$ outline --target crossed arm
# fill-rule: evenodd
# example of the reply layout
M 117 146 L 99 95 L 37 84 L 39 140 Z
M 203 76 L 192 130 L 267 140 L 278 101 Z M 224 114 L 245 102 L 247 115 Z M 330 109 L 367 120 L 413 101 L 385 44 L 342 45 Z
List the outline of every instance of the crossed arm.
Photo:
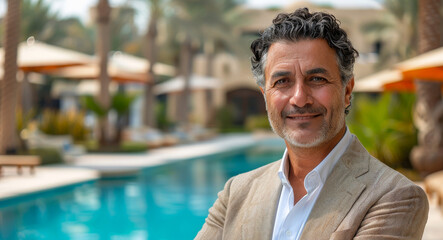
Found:
M 354 239 L 358 240 L 379 239 L 383 240 L 384 239 L 421 239 L 428 216 L 429 206 L 427 198 L 424 192 L 417 186 L 409 187 L 404 187 L 388 193 L 380 198 L 375 205 L 369 209 L 359 227 Z

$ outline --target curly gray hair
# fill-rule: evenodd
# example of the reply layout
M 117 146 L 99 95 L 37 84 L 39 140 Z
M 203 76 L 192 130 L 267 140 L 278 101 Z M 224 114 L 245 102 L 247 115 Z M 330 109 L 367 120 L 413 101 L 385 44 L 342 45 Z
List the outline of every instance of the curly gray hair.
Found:
M 333 15 L 322 12 L 316 12 L 310 13 L 307 8 L 301 8 L 290 14 L 280 13 L 273 21 L 273 25 L 264 30 L 260 37 L 252 42 L 251 47 L 253 54 L 251 58 L 252 72 L 259 86 L 265 89 L 265 82 L 264 71 L 266 63 L 266 59 L 267 53 L 272 43 L 283 40 L 295 41 L 307 39 L 325 39 L 330 47 L 335 50 L 336 54 L 342 82 L 346 85 L 353 75 L 353 66 L 358 53 L 353 47 L 344 30 L 340 28 L 338 20 Z

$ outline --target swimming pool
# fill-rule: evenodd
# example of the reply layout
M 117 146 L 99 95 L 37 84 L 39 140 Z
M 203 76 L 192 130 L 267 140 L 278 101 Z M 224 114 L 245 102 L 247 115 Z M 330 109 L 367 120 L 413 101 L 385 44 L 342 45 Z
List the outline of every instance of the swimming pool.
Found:
M 112 239 L 116 240 L 137 239 L 193 239 L 203 224 L 209 209 L 217 197 L 217 193 L 223 188 L 224 184 L 230 177 L 266 164 L 281 157 L 284 147 L 281 141 L 272 141 L 232 152 L 213 155 L 145 169 L 138 175 L 130 178 L 110 179 L 104 179 L 59 190 L 36 194 L 5 204 L 0 203 L 0 239 L 88 239 Z

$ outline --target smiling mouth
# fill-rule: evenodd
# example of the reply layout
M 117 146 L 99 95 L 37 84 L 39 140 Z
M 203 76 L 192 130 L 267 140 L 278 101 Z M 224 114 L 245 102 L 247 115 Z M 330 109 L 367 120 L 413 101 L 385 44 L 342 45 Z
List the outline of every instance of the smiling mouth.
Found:
M 304 114 L 300 115 L 290 115 L 286 117 L 290 119 L 293 120 L 309 120 L 313 119 L 322 115 L 323 114 Z

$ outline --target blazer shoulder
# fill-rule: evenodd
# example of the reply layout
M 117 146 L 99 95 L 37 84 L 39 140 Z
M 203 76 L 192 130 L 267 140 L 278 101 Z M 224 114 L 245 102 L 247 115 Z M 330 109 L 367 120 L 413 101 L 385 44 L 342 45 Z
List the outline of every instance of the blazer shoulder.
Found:
M 401 189 L 409 189 L 414 193 L 421 198 L 426 197 L 423 190 L 413 182 L 397 171 L 388 166 L 373 156 L 367 151 L 356 137 L 355 137 L 351 145 L 344 155 L 343 162 L 358 181 L 366 185 L 366 187 L 372 194 L 377 193 L 384 194 Z
M 385 180 L 385 182 L 394 184 L 390 186 L 414 186 L 419 187 L 415 183 L 399 172 L 393 169 L 373 156 L 372 155 L 370 160 L 369 167 L 369 171 L 372 176 L 373 174 L 375 178 Z
M 265 181 L 265 182 L 276 177 L 278 178 L 278 171 L 281 161 L 282 160 L 278 160 L 253 170 L 240 174 L 236 176 L 232 177 L 231 188 L 232 190 L 249 186 L 253 184 L 253 182 L 258 181 Z
M 364 147 L 360 142 L 357 137 L 355 137 L 349 148 L 344 155 L 343 160 L 344 163 L 349 169 L 353 174 L 355 178 L 370 186 L 371 185 L 378 185 L 378 187 L 382 187 L 379 184 L 383 185 L 390 188 L 394 187 L 398 187 L 407 185 L 411 185 L 415 186 L 417 185 L 397 171 L 388 166 L 384 163 L 370 154 Z
M 388 166 L 376 158 L 371 155 L 369 162 L 369 171 L 365 179 L 366 183 L 373 193 L 377 191 L 386 195 L 391 195 L 388 193 L 391 193 L 393 197 L 404 198 L 414 198 L 419 199 L 423 202 L 427 203 L 427 198 L 426 194 L 422 188 L 402 174 Z

